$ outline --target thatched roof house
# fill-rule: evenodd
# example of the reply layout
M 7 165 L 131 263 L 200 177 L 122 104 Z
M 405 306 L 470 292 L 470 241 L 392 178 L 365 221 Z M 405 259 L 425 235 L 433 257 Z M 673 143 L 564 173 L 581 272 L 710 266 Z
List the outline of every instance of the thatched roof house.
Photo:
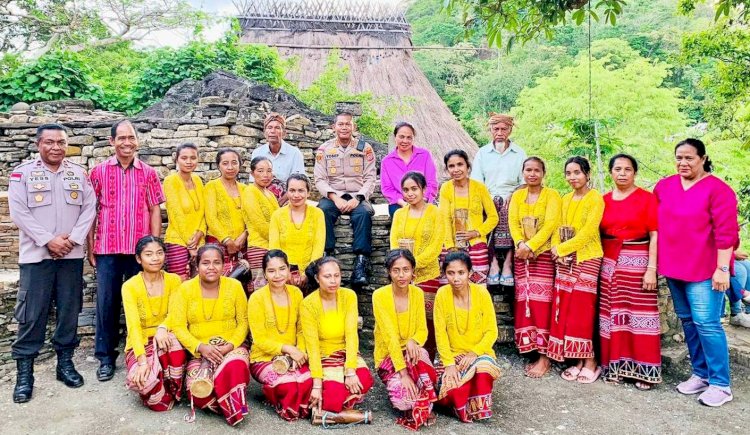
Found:
M 405 20 L 403 7 L 386 0 L 236 0 L 243 32 L 242 42 L 266 44 L 277 47 L 282 57 L 295 56 L 299 59 L 299 65 L 288 78 L 303 87 L 309 86 L 324 69 L 331 50 L 339 49 L 342 60 L 349 68 L 348 90 L 355 93 L 370 92 L 376 96 L 399 98 L 411 106 L 411 111 L 398 117 L 413 123 L 417 130 L 417 144 L 431 149 L 437 161 L 448 150 L 456 148 L 464 149 L 472 156 L 476 151 L 477 145 L 464 130 L 430 84 L 413 59 L 410 26 Z

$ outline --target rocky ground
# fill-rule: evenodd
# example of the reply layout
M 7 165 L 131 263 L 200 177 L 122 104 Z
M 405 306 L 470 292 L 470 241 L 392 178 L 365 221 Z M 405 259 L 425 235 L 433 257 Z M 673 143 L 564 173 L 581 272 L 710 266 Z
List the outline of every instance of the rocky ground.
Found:
M 523 361 L 511 347 L 501 347 L 499 351 L 504 367 L 504 375 L 496 384 L 494 399 L 495 416 L 490 420 L 469 425 L 460 423 L 451 416 L 440 414 L 436 426 L 420 429 L 423 434 L 478 434 L 493 433 L 526 434 L 606 433 L 611 434 L 748 434 L 747 416 L 750 411 L 750 370 L 733 366 L 734 401 L 717 410 L 697 404 L 695 397 L 686 397 L 674 392 L 674 385 L 689 374 L 687 361 L 666 367 L 665 383 L 651 392 L 641 392 L 629 385 L 613 386 L 598 382 L 591 385 L 571 384 L 561 379 L 556 371 L 540 380 L 532 380 L 523 376 Z M 114 381 L 100 383 L 95 378 L 97 363 L 93 358 L 90 344 L 84 344 L 77 354 L 77 364 L 86 379 L 86 385 L 77 391 L 67 388 L 55 380 L 54 359 L 37 363 L 34 399 L 23 405 L 14 404 L 11 399 L 13 382 L 0 383 L 0 418 L 3 422 L 0 433 L 16 434 L 37 433 L 57 434 L 182 433 L 225 433 L 229 430 L 263 434 L 324 433 L 323 429 L 313 427 L 306 421 L 291 423 L 284 422 L 268 407 L 263 405 L 259 385 L 252 381 L 248 395 L 251 410 L 247 419 L 236 428 L 230 429 L 219 416 L 198 411 L 196 423 L 186 423 L 183 418 L 190 406 L 182 403 L 169 412 L 160 414 L 144 409 L 135 395 L 124 388 L 124 372 L 119 367 Z M 375 411 L 375 424 L 348 429 L 362 434 L 410 433 L 394 424 L 394 416 L 381 383 L 377 382 L 362 407 Z

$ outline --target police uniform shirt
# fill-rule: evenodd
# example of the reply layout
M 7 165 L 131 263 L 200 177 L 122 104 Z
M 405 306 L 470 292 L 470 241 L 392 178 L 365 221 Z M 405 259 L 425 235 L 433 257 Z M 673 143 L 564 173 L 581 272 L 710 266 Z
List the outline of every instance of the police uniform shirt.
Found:
M 18 226 L 20 235 L 19 264 L 35 263 L 52 258 L 45 245 L 56 236 L 68 234 L 75 246 L 64 259 L 84 258 L 84 247 L 89 230 L 96 215 L 96 198 L 84 168 L 65 159 L 60 165 L 57 171 L 50 170 L 39 157 L 35 160 L 22 163 L 15 168 L 9 178 L 9 188 L 8 193 L 11 220 Z
M 367 200 L 374 191 L 376 180 L 376 164 L 374 151 L 370 144 L 364 143 L 364 147 L 358 146 L 358 142 L 354 138 L 346 148 L 338 145 L 336 140 L 332 139 L 321 145 L 316 152 L 316 159 L 314 169 L 315 186 L 323 197 L 327 197 L 329 193 L 333 193 L 340 197 L 347 193 L 353 196 L 363 195 Z

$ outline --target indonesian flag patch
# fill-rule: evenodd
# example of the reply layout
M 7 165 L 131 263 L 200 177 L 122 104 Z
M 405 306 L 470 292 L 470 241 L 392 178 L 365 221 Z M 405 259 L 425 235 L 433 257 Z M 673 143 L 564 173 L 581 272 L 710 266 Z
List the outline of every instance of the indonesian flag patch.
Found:
M 10 181 L 14 181 L 18 182 L 22 180 L 22 173 L 20 172 L 14 172 L 10 174 L 9 179 Z

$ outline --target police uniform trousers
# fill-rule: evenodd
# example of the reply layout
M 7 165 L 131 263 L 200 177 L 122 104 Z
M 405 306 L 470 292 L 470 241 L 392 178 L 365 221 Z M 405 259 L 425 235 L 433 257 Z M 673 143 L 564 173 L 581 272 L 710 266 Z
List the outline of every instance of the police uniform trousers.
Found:
M 120 339 L 120 316 L 122 304 L 122 295 L 121 291 L 122 285 L 126 280 L 140 272 L 141 268 L 132 254 L 110 254 L 106 255 L 96 255 L 97 296 L 96 301 L 96 328 L 95 357 L 103 364 L 114 364 L 118 354 L 117 349 Z
M 371 233 L 372 219 L 371 208 L 363 201 L 353 210 L 350 213 L 353 230 L 353 242 L 352 249 L 355 254 L 370 255 L 372 248 L 372 237 Z M 336 240 L 334 232 L 334 224 L 342 213 L 336 206 L 334 202 L 327 198 L 321 198 L 317 206 L 324 212 L 326 231 L 326 235 L 325 252 L 333 252 Z
M 79 343 L 77 332 L 79 314 L 82 308 L 83 278 L 83 259 L 45 259 L 40 262 L 20 264 L 20 283 L 15 310 L 15 317 L 18 322 L 18 337 L 12 345 L 12 355 L 14 359 L 36 358 L 44 343 L 49 313 L 54 302 L 56 309 L 56 325 L 52 339 L 52 345 L 56 351 L 75 349 Z

